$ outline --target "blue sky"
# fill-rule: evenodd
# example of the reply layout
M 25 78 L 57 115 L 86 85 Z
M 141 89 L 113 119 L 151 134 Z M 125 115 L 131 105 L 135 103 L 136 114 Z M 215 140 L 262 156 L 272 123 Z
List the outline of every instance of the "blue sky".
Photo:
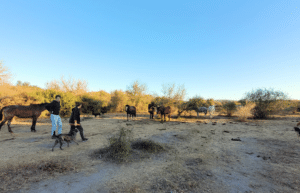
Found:
M 123 1 L 61 1 L 49 0 L 27 1 L 0 1 L 0 58 L 13 74 L 12 84 L 20 80 L 44 88 L 46 83 L 55 80 L 59 80 L 61 76 L 77 78 L 86 80 L 90 91 L 104 90 L 108 92 L 118 89 L 124 90 L 136 80 L 148 87 L 147 92 L 161 94 L 162 84 L 169 84 L 184 85 L 187 92 L 186 99 L 197 95 L 206 98 L 239 100 L 247 92 L 257 88 L 272 88 L 286 92 L 291 99 L 300 99 L 300 0 L 281 1 L 277 0 L 251 1 L 232 0 L 228 1 L 215 0 L 203 1 Z

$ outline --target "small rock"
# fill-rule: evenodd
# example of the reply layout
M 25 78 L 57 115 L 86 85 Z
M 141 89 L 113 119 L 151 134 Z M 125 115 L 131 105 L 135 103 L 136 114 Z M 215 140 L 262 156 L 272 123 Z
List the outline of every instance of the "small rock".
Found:
M 241 141 L 241 139 L 239 138 L 233 138 L 230 140 L 235 141 Z
M 229 133 L 229 131 L 225 130 L 222 132 Z
M 226 125 L 226 123 L 221 124 L 224 125 Z

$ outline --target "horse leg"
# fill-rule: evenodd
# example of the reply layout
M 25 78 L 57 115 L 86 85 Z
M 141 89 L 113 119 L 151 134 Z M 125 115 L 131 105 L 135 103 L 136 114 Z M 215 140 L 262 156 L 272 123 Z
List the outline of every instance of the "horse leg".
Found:
M 5 123 L 7 121 L 6 117 L 0 124 L 0 131 L 1 129 L 1 128 Z
M 128 112 L 127 114 L 127 122 L 128 120 Z
M 12 129 L 11 131 L 11 126 L 10 128 L 12 118 L 10 119 L 9 119 L 7 124 L 8 126 L 8 131 L 11 133 L 13 133 Z
M 31 132 L 36 132 L 35 128 L 37 120 L 37 117 L 33 117 L 32 125 L 31 128 Z

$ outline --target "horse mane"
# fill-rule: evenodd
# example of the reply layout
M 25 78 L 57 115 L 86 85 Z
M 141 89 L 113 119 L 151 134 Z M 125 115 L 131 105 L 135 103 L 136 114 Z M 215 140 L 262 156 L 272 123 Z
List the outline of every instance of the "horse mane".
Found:
M 40 106 L 38 107 L 43 106 L 49 103 L 42 103 L 40 104 L 30 104 L 30 106 Z

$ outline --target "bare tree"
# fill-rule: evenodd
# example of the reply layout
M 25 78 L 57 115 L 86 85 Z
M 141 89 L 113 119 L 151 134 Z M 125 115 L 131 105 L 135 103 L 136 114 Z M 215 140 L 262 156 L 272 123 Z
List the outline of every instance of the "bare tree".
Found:
M 162 86 L 162 90 L 163 96 L 167 98 L 170 102 L 176 102 L 184 100 L 186 94 L 186 90 L 184 86 L 184 85 L 177 86 L 177 89 L 175 84 L 169 84 L 167 85 L 163 84 Z
M 69 79 L 65 79 L 64 76 L 62 76 L 60 81 L 54 80 L 50 82 L 46 83 L 46 88 L 49 89 L 60 90 L 64 92 L 71 92 L 75 94 L 75 95 L 79 95 L 87 92 L 88 91 L 87 88 L 88 83 L 85 80 L 75 79 L 71 77 Z
M 12 76 L 8 69 L 8 68 L 3 65 L 3 61 L 0 61 L 0 83 L 1 85 L 5 83 L 9 83 L 11 79 Z

